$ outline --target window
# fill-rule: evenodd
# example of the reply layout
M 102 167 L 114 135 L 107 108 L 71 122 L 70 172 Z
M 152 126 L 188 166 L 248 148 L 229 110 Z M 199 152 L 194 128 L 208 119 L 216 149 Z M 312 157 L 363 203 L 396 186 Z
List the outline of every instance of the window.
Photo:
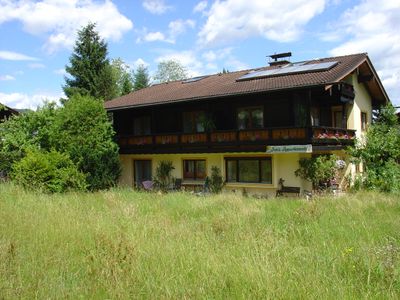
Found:
M 134 183 L 136 187 L 142 187 L 142 185 L 143 181 L 147 181 L 152 180 L 151 160 L 135 160 L 134 163 Z
M 151 133 L 151 120 L 150 116 L 144 116 L 140 117 L 134 118 L 134 135 L 138 136 L 145 135 L 150 135 Z
M 361 112 L 361 130 L 364 131 L 367 129 L 367 113 L 363 112 Z
M 238 109 L 237 114 L 238 129 L 240 130 L 245 129 L 250 129 L 263 128 L 264 121 L 263 116 L 263 108 L 261 107 L 248 107 L 246 108 L 242 108 Z
M 185 133 L 191 133 L 204 132 L 204 125 L 205 115 L 204 111 L 194 111 L 190 112 L 184 112 L 183 115 L 183 128 Z
M 204 180 L 206 176 L 206 164 L 205 160 L 184 160 L 183 163 L 183 178 L 187 180 Z
M 226 166 L 226 181 L 229 182 L 260 183 L 265 183 L 272 184 L 272 163 L 271 158 L 225 158 Z

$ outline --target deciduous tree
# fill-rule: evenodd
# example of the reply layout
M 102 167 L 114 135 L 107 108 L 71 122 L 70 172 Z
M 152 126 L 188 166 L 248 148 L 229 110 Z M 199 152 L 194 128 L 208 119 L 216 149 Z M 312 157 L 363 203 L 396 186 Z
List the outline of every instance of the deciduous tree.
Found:
M 368 129 L 364 138 L 358 141 L 357 146 L 350 149 L 350 154 L 363 163 L 365 170 L 364 176 L 362 179 L 361 185 L 366 188 L 388 192 L 400 192 L 400 126 L 398 122 L 394 107 L 390 104 L 378 110 L 375 121 Z
M 9 174 L 13 167 L 26 157 L 28 153 L 35 153 L 23 164 L 24 168 L 17 167 L 15 172 L 25 170 L 30 174 L 17 175 L 13 178 L 27 178 L 35 172 L 34 167 L 36 163 L 42 164 L 46 156 L 58 158 L 58 154 L 50 155 L 50 151 L 55 150 L 69 159 L 62 158 L 54 160 L 55 165 L 37 166 L 52 173 L 59 164 L 59 160 L 65 162 L 70 159 L 78 171 L 85 175 L 85 186 L 91 190 L 103 189 L 114 185 L 120 173 L 120 166 L 118 154 L 118 147 L 113 140 L 114 133 L 101 101 L 89 96 L 74 95 L 61 107 L 56 107 L 52 102 L 34 112 L 29 112 L 14 117 L 0 124 L 0 172 Z M 54 178 L 61 178 L 68 179 L 63 174 L 57 173 Z M 79 184 L 79 189 L 84 185 Z M 68 162 L 68 169 L 71 168 Z
M 187 71 L 186 70 L 179 62 L 172 60 L 165 60 L 167 61 L 162 61 L 158 64 L 158 68 L 155 77 L 154 75 L 154 79 L 161 83 L 166 82 L 180 80 L 182 80 L 188 77 Z
M 117 92 L 118 96 L 126 95 L 132 91 L 134 87 L 133 81 L 134 82 L 131 69 L 121 58 L 117 58 L 112 60 L 111 64 L 114 74 L 116 80 L 117 86 L 118 91 Z

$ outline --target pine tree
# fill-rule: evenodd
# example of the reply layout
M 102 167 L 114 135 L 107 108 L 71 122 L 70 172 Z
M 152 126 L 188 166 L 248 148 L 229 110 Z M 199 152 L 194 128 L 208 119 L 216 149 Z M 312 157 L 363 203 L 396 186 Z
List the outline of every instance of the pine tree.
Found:
M 143 65 L 139 65 L 136 71 L 135 73 L 134 71 L 134 83 L 133 90 L 136 91 L 149 86 L 150 82 L 150 81 L 147 68 Z
M 121 92 L 120 94 L 121 96 L 129 94 L 134 89 L 133 86 L 132 82 L 128 77 L 124 77 L 121 88 Z
M 225 74 L 229 73 L 229 70 L 224 68 L 223 67 L 222 74 Z
M 111 71 L 109 61 L 107 57 L 107 45 L 105 41 L 101 39 L 98 33 L 95 29 L 96 24 L 90 23 L 78 31 L 78 37 L 75 43 L 74 51 L 70 57 L 70 65 L 66 65 L 66 71 L 71 76 L 65 77 L 66 84 L 63 87 L 64 92 L 68 98 L 76 94 L 89 95 L 98 99 L 108 100 L 116 96 L 116 80 Z

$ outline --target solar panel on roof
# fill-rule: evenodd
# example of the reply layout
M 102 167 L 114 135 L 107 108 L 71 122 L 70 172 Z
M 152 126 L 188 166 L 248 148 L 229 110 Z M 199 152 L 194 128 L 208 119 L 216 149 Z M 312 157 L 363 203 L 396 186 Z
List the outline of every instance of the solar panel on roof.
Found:
M 195 82 L 205 78 L 209 76 L 207 75 L 205 76 L 199 76 L 190 78 L 183 81 L 182 82 L 182 83 L 186 83 Z
M 273 69 L 271 70 L 265 70 L 261 71 L 251 72 L 240 77 L 238 80 L 242 80 L 254 78 L 261 77 L 265 77 L 270 76 L 274 74 L 279 71 L 281 70 L 279 69 Z
M 284 67 L 275 69 L 267 70 L 252 72 L 246 74 L 237 79 L 237 81 L 241 81 L 254 79 L 268 77 L 286 75 L 286 74 L 305 73 L 315 71 L 323 71 L 328 70 L 338 64 L 337 60 L 336 61 L 328 62 L 312 64 L 293 64 L 289 66 Z

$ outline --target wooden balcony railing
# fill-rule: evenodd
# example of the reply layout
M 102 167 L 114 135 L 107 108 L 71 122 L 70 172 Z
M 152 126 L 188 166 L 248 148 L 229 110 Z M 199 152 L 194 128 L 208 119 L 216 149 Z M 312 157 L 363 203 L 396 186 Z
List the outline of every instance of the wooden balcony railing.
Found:
M 159 134 L 144 136 L 121 135 L 117 137 L 121 149 L 131 149 L 136 150 L 152 148 L 154 153 L 163 148 L 168 149 L 180 148 L 188 149 L 192 147 L 207 147 L 211 151 L 213 147 L 225 146 L 238 147 L 256 145 L 264 146 L 269 145 L 301 144 L 330 145 L 349 145 L 354 143 L 355 134 L 355 130 L 326 127 L 293 127 L 291 128 L 269 128 L 250 130 L 239 130 L 217 131 L 209 133 L 197 133 L 189 134 L 183 133 L 163 134 Z

